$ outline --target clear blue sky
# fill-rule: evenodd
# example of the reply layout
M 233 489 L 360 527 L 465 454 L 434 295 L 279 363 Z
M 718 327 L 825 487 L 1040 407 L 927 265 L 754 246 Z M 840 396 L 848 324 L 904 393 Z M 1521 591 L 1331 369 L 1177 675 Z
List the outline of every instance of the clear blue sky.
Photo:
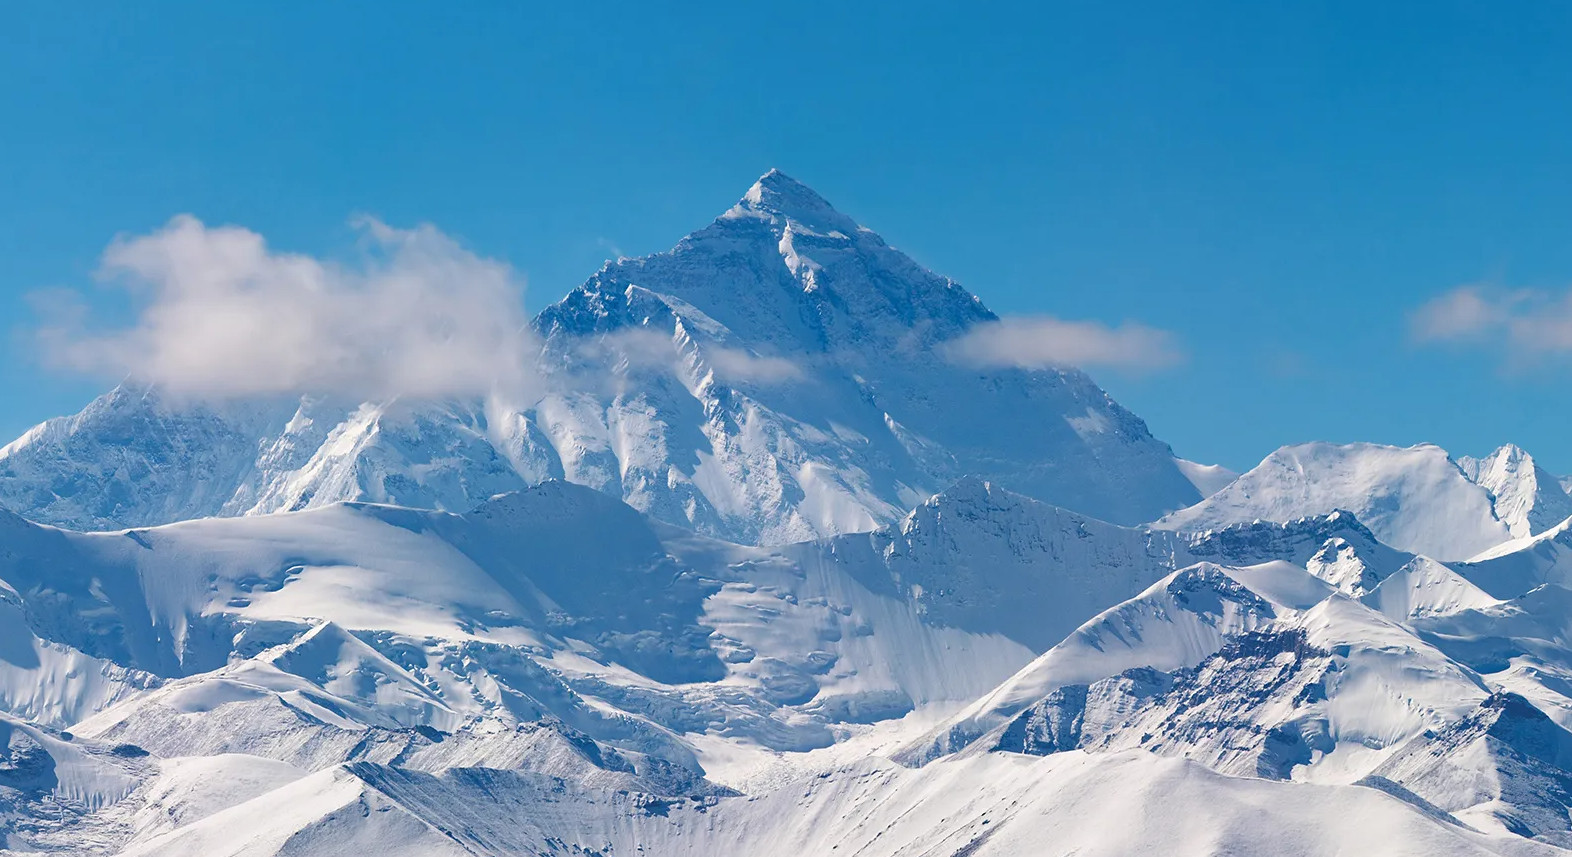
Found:
M 1097 372 L 1098 379 L 1184 456 L 1246 468 L 1279 444 L 1314 439 L 1436 443 L 1473 455 L 1513 439 L 1559 471 L 1572 471 L 1571 411 L 1564 360 L 1504 370 L 1488 351 L 1413 344 L 1405 320 L 1417 305 L 1465 282 L 1564 290 L 1572 275 L 1572 9 L 1559 3 L 889 4 L 880 10 L 847 3 L 628 4 L 194 3 L 11 3 L 0 18 L 0 310 L 17 330 L 31 323 L 25 295 L 45 287 L 90 288 L 99 255 L 115 234 L 148 232 L 178 213 L 254 228 L 280 248 L 331 254 L 354 242 L 347 218 L 363 211 L 400 226 L 428 221 L 528 275 L 532 310 L 563 294 L 617 250 L 630 256 L 664 249 L 726 208 L 765 168 L 780 166 L 929 266 L 961 281 L 998 312 L 1146 323 L 1174 331 L 1190 358 L 1180 368 L 1142 377 Z M 0 435 L 80 407 L 101 385 L 43 373 L 16 343 L 0 374 Z

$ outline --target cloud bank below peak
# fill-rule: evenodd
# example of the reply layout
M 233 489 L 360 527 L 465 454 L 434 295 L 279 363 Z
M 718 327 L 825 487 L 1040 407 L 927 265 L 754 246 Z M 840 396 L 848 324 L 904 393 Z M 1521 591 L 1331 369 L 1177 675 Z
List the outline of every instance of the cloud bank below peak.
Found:
M 402 230 L 368 217 L 353 222 L 361 234 L 360 251 L 345 261 L 275 250 L 259 233 L 240 226 L 210 226 L 190 215 L 179 215 L 151 233 L 117 238 L 104 250 L 98 275 L 106 287 L 124 291 L 133 309 L 127 322 L 95 325 L 82 294 L 69 291 L 37 293 L 32 298 L 42 322 L 32 334 L 43 364 L 52 369 L 153 385 L 179 397 L 228 398 L 308 392 L 365 400 L 486 396 L 524 402 L 545 390 L 540 344 L 524 311 L 522 281 L 506 263 L 476 255 L 430 224 Z M 944 360 L 974 368 L 1105 368 L 1134 373 L 1152 372 L 1182 363 L 1185 355 L 1171 332 L 1131 321 L 1117 326 L 1032 315 L 993 320 L 937 347 Z M 619 367 L 682 370 L 694 359 L 667 335 L 641 329 L 581 344 L 589 361 L 617 376 Z M 800 358 L 709 342 L 702 353 L 705 368 L 721 383 L 764 385 L 800 383 L 807 378 Z
M 1151 372 L 1173 367 L 1183 362 L 1186 357 L 1174 334 L 1169 331 L 1133 322 L 1112 326 L 1090 321 L 1070 321 L 1048 316 L 1008 317 L 978 326 L 941 346 L 943 355 L 954 363 L 982 368 L 1107 368 L 1131 372 Z
M 371 398 L 405 395 L 421 397 L 496 393 L 525 394 L 536 385 L 533 356 L 536 349 L 524 313 L 522 283 L 505 263 L 477 256 L 431 225 L 399 230 L 368 217 L 355 222 L 363 237 L 361 256 L 348 265 L 271 249 L 260 234 L 238 226 L 210 227 L 190 215 L 178 215 L 154 233 L 115 240 L 103 254 L 100 274 L 107 285 L 128 291 L 136 311 L 129 325 L 91 327 L 80 295 L 71 292 L 35 295 L 34 303 L 44 320 L 36 335 L 45 363 L 54 368 L 153 383 L 177 394 L 218 397 L 310 391 Z

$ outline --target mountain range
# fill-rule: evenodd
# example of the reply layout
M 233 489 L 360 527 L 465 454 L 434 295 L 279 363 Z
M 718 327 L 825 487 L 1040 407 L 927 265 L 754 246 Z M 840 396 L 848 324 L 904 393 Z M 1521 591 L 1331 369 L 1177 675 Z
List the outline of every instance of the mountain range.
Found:
M 1242 475 L 1182 459 L 1080 371 L 957 363 L 948 343 L 986 332 L 998 318 L 960 285 L 924 269 L 795 180 L 772 170 L 720 217 L 664 254 L 612 262 L 532 321 L 543 390 L 531 400 L 351 401 L 320 392 L 203 402 L 133 380 L 0 448 L 0 849 L 0 853 L 126 855 L 703 855 L 1559 854 L 1572 844 L 1572 496 L 1526 452 L 1509 444 L 1477 460 L 1432 446 L 1287 445 Z
M 967 474 L 1114 522 L 1137 524 L 1201 499 L 1168 447 L 1078 370 L 981 369 L 954 363 L 937 347 L 997 318 L 978 299 L 948 279 L 927 271 L 784 174 L 771 171 L 716 221 L 660 255 L 611 263 L 533 320 L 550 392 L 522 408 L 498 402 L 347 402 L 314 395 L 270 401 L 173 402 L 156 390 L 122 385 L 74 416 L 44 423 L 0 451 L 0 504 L 53 524 L 84 529 L 146 526 L 198 517 L 258 514 L 360 500 L 463 512 L 493 495 L 556 477 L 604 491 L 662 520 L 742 543 L 773 544 L 875 528 Z M 200 482 L 185 477 L 188 467 L 206 474 Z

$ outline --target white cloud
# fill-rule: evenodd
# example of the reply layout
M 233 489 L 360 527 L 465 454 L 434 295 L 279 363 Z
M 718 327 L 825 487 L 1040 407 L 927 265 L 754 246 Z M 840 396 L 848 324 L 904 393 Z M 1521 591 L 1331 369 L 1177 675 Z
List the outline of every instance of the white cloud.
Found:
M 1422 342 L 1438 342 L 1474 339 L 1487 334 L 1507 323 L 1516 304 L 1520 304 L 1527 296 L 1520 292 L 1503 292 L 1485 287 L 1470 285 L 1460 287 L 1428 301 L 1412 314 L 1410 321 L 1411 333 L 1416 340 Z
M 671 334 L 644 327 L 633 327 L 584 340 L 577 345 L 578 354 L 598 366 L 617 368 L 687 373 L 691 358 L 684 354 Z M 782 357 L 759 355 L 743 349 L 704 343 L 698 350 L 699 357 L 719 381 L 730 384 L 745 383 L 768 385 L 800 380 L 805 375 L 800 365 Z
M 1572 355 L 1572 289 L 1559 292 L 1533 289 L 1510 290 L 1487 286 L 1469 285 L 1456 288 L 1425 303 L 1410 316 L 1410 334 L 1420 343 L 1463 343 L 1501 351 L 1514 364 L 1560 355 Z
M 366 238 L 361 259 L 349 266 L 270 249 L 260 234 L 236 226 L 210 227 L 184 214 L 152 234 L 115 240 L 104 253 L 101 273 L 108 283 L 128 289 L 138 310 L 130 326 L 92 330 L 70 297 L 43 296 L 34 301 L 55 315 L 39 333 L 45 356 L 52 364 L 80 372 L 132 377 L 181 394 L 227 396 L 310 391 L 374 398 L 407 395 L 422 397 L 503 392 L 523 395 L 534 384 L 533 349 L 523 310 L 521 285 L 507 265 L 475 256 L 429 224 L 402 231 L 368 218 L 355 224 Z
M 721 347 L 713 347 L 705 350 L 705 355 L 717 378 L 727 382 L 749 382 L 761 384 L 774 384 L 797 380 L 803 377 L 803 369 L 797 364 L 783 357 L 762 356 L 740 349 Z
M 1097 322 L 1067 321 L 1047 316 L 1006 318 L 976 326 L 964 335 L 940 346 L 946 357 L 954 362 L 981 367 L 1012 367 L 1029 369 L 1074 367 L 1087 368 L 1104 367 L 1136 371 L 1149 371 L 1168 367 L 1183 361 L 1184 355 L 1171 332 L 1136 323 L 1124 323 L 1114 328 Z
M 626 258 L 626 255 L 617 243 L 610 239 L 605 237 L 597 237 L 596 242 L 598 247 L 613 254 L 613 259 L 620 260 Z

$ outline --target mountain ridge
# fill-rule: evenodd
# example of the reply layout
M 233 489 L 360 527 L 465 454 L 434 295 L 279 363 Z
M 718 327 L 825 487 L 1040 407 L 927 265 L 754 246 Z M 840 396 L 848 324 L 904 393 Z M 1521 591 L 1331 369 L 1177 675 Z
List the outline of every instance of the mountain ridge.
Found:
M 1454 458 L 1438 445 L 1422 444 L 1404 448 L 1370 443 L 1337 444 L 1315 442 L 1281 447 L 1256 466 L 1193 506 L 1169 514 L 1153 525 L 1161 529 L 1198 531 L 1257 519 L 1279 521 L 1349 509 L 1387 545 L 1445 561 L 1466 560 L 1514 539 L 1543 532 L 1572 515 L 1572 498 L 1523 451 L 1510 443 L 1484 459 Z

